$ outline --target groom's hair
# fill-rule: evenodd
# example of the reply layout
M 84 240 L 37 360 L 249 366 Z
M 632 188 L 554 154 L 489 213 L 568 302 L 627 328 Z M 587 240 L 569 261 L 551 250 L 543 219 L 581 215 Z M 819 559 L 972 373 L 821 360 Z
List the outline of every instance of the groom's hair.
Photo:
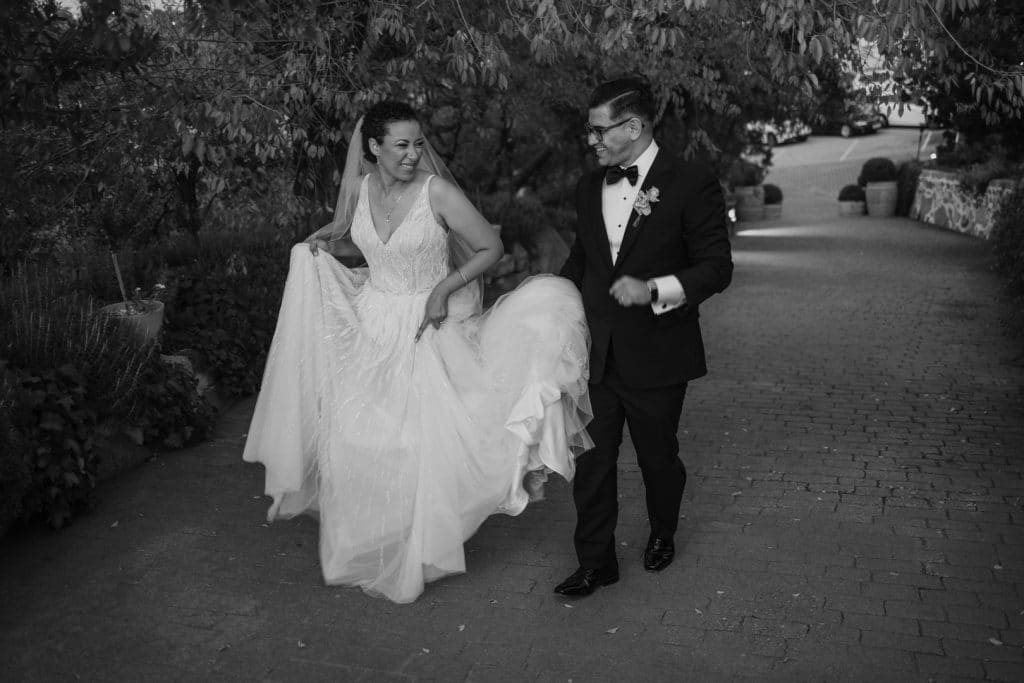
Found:
M 652 90 L 646 80 L 638 76 L 628 76 L 604 82 L 596 87 L 591 94 L 589 105 L 590 109 L 608 105 L 610 116 L 614 119 L 620 118 L 625 114 L 630 114 L 649 122 L 653 122 L 656 114 L 656 106 Z

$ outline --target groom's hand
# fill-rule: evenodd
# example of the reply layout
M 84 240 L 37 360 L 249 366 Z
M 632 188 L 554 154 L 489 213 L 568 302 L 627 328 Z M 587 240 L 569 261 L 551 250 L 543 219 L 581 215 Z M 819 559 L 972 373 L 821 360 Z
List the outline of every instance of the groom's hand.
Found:
M 622 306 L 646 305 L 651 303 L 651 293 L 645 281 L 629 276 L 623 276 L 614 282 L 609 291 L 610 295 Z

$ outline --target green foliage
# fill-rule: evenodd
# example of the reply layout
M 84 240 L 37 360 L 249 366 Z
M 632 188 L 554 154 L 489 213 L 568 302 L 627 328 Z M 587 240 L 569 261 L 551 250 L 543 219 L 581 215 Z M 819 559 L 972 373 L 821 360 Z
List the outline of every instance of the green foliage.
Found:
M 991 239 L 994 250 L 996 270 L 1006 278 L 1008 292 L 1015 297 L 1024 297 L 1024 183 L 1018 183 L 1015 189 L 1001 201 L 994 218 Z
M 763 185 L 764 198 L 764 202 L 766 205 L 777 204 L 781 204 L 783 201 L 783 194 L 781 189 L 776 185 L 767 183 Z
M 175 449 L 205 438 L 213 427 L 216 411 L 197 391 L 197 379 L 187 367 L 177 363 L 160 360 L 148 364 L 141 375 L 139 396 L 135 407 L 126 423 L 124 431 L 139 444 L 157 444 L 167 448 Z
M 213 411 L 195 391 L 195 381 L 183 368 L 163 364 L 152 344 L 142 344 L 115 320 L 97 314 L 93 298 L 78 288 L 74 269 L 54 270 L 24 265 L 0 283 L 0 447 L 0 495 L 0 529 L 13 518 L 41 517 L 57 529 L 66 524 L 77 511 L 91 506 L 99 455 L 94 444 L 100 435 L 121 428 L 143 443 L 175 447 L 208 433 Z M 102 265 L 109 279 L 110 266 Z
M 1014 178 L 1024 176 L 1024 165 L 1017 163 L 1011 163 L 1002 158 L 995 158 L 984 162 L 975 164 L 962 168 L 958 172 L 960 189 L 967 194 L 979 199 L 985 195 L 989 184 L 992 180 Z
M 267 354 L 275 327 L 288 267 L 288 252 L 290 245 L 273 240 L 241 242 L 209 240 L 203 243 L 201 254 L 176 276 L 174 283 L 178 295 L 168 303 L 165 343 L 176 349 L 188 348 L 196 352 L 214 378 L 220 393 L 231 396 L 251 395 L 258 390 Z
M 8 280 L 0 282 L 0 356 L 8 361 L 12 367 L 37 372 L 65 366 L 73 367 L 88 385 L 88 394 L 111 415 L 124 414 L 133 401 L 139 372 L 151 354 L 153 348 L 140 346 L 116 321 L 98 315 L 92 298 L 76 290 L 67 273 L 45 268 L 25 266 L 17 269 Z
M 73 365 L 64 365 L 57 368 L 36 372 L 14 369 L 4 369 L 13 376 L 4 381 L 15 386 L 13 402 L 20 404 L 11 416 L 13 428 L 27 448 L 27 453 L 20 454 L 30 470 L 31 484 L 24 493 L 21 512 L 26 517 L 41 515 L 54 529 L 64 526 L 78 510 L 92 506 L 97 464 L 95 442 L 100 416 L 99 408 L 88 396 L 87 381 Z M 18 486 L 21 473 L 14 468 L 15 482 L 3 481 L 3 488 Z
M 867 160 L 863 165 L 857 181 L 858 185 L 864 186 L 869 183 L 876 182 L 887 182 L 897 180 L 897 171 L 896 166 L 891 159 L 882 157 L 875 157 Z
M 1019 182 L 1014 190 L 1002 200 L 994 216 L 991 238 L 994 254 L 994 265 L 997 272 L 1003 276 L 1007 294 L 1011 301 L 1011 311 L 1007 320 L 1008 325 L 1015 334 L 1024 336 L 1024 182 Z
M 753 186 L 761 184 L 765 173 L 763 167 L 757 164 L 742 158 L 739 158 L 734 161 L 730 168 L 727 176 L 729 185 L 732 187 Z
M 838 201 L 865 201 L 866 196 L 863 186 L 850 184 L 842 187 L 838 195 Z
M 899 165 L 897 171 L 897 199 L 895 213 L 900 216 L 908 216 L 915 196 L 919 177 L 923 166 L 922 162 L 914 161 L 906 161 Z
M 12 374 L 4 370 L 4 363 L 0 360 L 0 536 L 18 519 L 22 516 L 25 497 L 31 485 L 31 470 L 28 457 L 29 451 L 22 437 L 14 428 L 13 422 L 15 418 L 14 411 L 20 406 L 15 399 L 16 388 Z

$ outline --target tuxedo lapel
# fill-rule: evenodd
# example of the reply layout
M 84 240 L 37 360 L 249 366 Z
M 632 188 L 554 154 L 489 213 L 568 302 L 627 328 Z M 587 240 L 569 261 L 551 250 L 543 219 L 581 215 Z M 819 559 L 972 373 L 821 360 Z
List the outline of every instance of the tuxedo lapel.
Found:
M 650 216 L 646 216 L 639 214 L 634 206 L 631 212 L 615 264 L 613 268 L 617 268 L 624 260 L 636 242 L 639 235 Z M 671 170 L 671 157 L 662 150 L 659 150 L 641 186 L 641 192 L 649 192 L 650 188 L 655 187 L 665 188 L 666 184 L 662 179 L 668 176 Z M 649 205 L 652 214 L 657 212 L 658 206 L 656 202 Z
M 602 262 L 610 272 L 613 268 L 609 242 L 603 214 L 602 201 L 602 192 L 604 181 L 604 173 L 598 173 L 593 175 L 592 185 L 588 188 L 587 205 L 590 215 L 590 219 L 587 224 L 593 228 L 589 232 L 593 247 L 598 251 Z

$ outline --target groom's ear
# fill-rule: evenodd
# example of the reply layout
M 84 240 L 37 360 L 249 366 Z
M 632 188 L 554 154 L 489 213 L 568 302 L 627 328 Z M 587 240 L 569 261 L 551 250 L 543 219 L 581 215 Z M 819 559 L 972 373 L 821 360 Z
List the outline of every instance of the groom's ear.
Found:
M 641 118 L 634 116 L 627 125 L 628 127 L 631 139 L 635 141 L 642 135 L 645 124 Z

